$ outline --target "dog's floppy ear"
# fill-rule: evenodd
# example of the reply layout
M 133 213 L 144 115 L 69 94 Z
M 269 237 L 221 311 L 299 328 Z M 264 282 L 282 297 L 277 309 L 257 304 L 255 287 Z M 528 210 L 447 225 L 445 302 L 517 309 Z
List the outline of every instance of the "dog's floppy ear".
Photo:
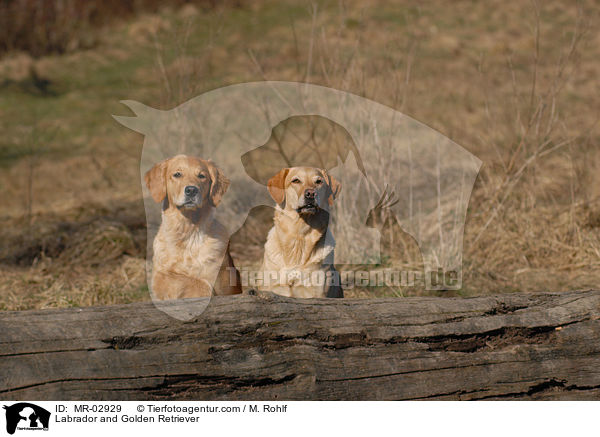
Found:
M 154 165 L 145 175 L 144 179 L 147 186 L 154 201 L 158 203 L 162 201 L 166 196 L 166 176 L 167 160 L 164 160 Z
M 211 183 L 209 195 L 209 198 L 212 204 L 216 207 L 221 201 L 224 194 L 227 190 L 230 184 L 230 180 L 226 177 L 220 169 L 216 167 L 212 161 L 207 160 L 209 173 L 211 177 Z
M 327 178 L 328 184 L 330 188 L 330 194 L 328 198 L 328 202 L 331 207 L 333 205 L 333 201 L 337 198 L 338 195 L 341 190 L 341 183 L 337 181 L 334 177 L 328 174 L 326 170 L 323 170 L 323 172 Z
M 290 168 L 284 168 L 269 180 L 267 185 L 269 193 L 274 200 L 277 204 L 282 204 L 285 199 L 285 180 L 289 172 Z

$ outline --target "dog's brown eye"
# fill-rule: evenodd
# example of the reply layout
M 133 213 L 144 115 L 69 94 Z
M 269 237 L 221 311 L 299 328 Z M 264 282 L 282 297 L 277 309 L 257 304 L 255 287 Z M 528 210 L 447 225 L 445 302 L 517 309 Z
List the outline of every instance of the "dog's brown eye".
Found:
M 295 183 L 300 183 L 300 180 L 297 178 L 295 178 L 290 182 Z
M 182 174 L 181 172 L 177 172 L 173 174 L 173 177 L 178 178 L 179 178 L 183 175 Z
M 321 179 L 317 179 L 315 182 L 315 183 L 320 185 L 320 183 L 321 185 L 323 181 Z
M 199 175 L 198 173 L 198 178 L 201 179 L 205 179 L 206 177 L 204 174 L 200 173 Z

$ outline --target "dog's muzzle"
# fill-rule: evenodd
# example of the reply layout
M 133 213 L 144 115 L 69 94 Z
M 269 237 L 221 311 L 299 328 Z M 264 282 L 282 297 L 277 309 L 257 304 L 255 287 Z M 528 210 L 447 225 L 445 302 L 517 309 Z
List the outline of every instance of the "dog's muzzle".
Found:
M 199 199 L 198 199 L 200 191 L 199 191 L 198 187 L 194 186 L 186 186 L 184 189 L 184 202 L 177 206 L 180 208 L 195 208 L 199 206 Z
M 318 208 L 318 202 L 316 190 L 312 189 L 306 189 L 303 197 L 301 197 L 297 211 L 299 213 L 309 213 L 311 214 L 316 212 Z

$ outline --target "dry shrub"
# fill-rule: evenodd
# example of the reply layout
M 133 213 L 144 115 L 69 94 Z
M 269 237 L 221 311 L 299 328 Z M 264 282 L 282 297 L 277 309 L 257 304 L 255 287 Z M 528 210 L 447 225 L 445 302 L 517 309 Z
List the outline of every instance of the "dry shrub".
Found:
M 145 268 L 145 229 L 140 229 L 138 221 L 127 218 L 117 208 L 107 212 L 89 205 L 87 213 L 98 216 L 103 212 L 122 221 L 101 218 L 90 221 L 85 215 L 82 221 L 72 220 L 65 222 L 66 216 L 36 215 L 32 223 L 26 227 L 9 226 L 0 233 L 3 243 L 0 259 L 0 275 L 4 278 L 0 285 L 0 309 L 8 310 L 124 303 L 149 299 L 146 285 Z
M 65 248 L 59 256 L 58 261 L 67 264 L 96 265 L 108 262 L 116 259 L 124 255 L 133 255 L 136 251 L 135 245 L 132 234 L 122 223 L 101 220 L 90 224 L 90 225 L 75 232 L 68 240 Z
M 96 41 L 95 29 L 126 18 L 145 12 L 153 13 L 166 6 L 178 7 L 190 2 L 204 8 L 213 8 L 221 3 L 214 0 L 170 0 L 166 1 L 152 0 L 0 0 L 0 53 L 18 50 L 24 51 L 36 57 L 51 53 L 60 53 L 93 46 Z M 238 5 L 240 0 L 225 3 Z
M 600 229 L 589 222 L 587 208 L 580 206 L 557 213 L 556 209 L 551 207 L 527 208 L 524 204 L 521 214 L 503 213 L 476 243 L 471 240 L 468 247 L 465 283 L 473 290 L 487 289 L 492 282 L 497 291 L 533 291 L 540 290 L 555 291 L 596 287 L 599 283 L 600 259 Z M 481 228 L 482 222 L 470 224 L 474 229 Z

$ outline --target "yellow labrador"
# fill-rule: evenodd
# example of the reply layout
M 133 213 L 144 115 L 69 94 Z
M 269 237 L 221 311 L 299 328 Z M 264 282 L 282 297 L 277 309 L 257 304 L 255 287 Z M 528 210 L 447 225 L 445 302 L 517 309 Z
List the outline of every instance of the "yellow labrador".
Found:
M 343 291 L 339 283 L 339 275 L 333 266 L 335 242 L 329 228 L 329 209 L 341 188 L 340 184 L 324 170 L 310 167 L 295 167 L 283 169 L 268 181 L 268 191 L 277 204 L 274 216 L 274 227 L 269 231 L 265 247 L 263 266 L 263 284 L 258 288 L 286 296 L 305 298 L 328 297 L 343 297 Z
M 162 222 L 153 243 L 154 254 L 153 259 L 152 291 L 158 300 L 235 294 L 241 293 L 239 274 L 235 268 L 229 252 L 228 232 L 214 217 L 214 211 L 229 186 L 229 181 L 217 167 L 210 161 L 184 155 L 178 155 L 158 163 L 145 174 L 145 182 L 155 202 L 162 202 Z

